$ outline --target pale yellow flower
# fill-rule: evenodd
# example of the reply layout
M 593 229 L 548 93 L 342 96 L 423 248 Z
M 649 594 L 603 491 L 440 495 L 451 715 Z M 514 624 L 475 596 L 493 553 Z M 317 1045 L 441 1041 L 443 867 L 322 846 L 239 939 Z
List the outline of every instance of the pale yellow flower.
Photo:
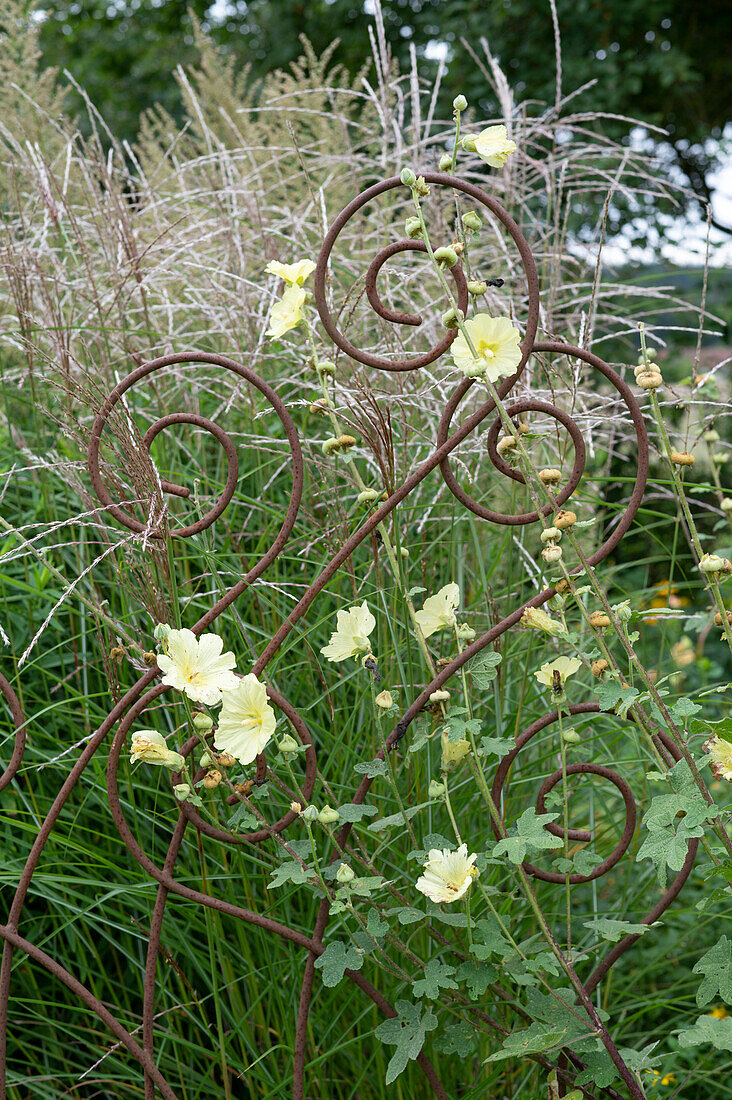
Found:
M 562 623 L 554 619 L 547 613 L 541 609 L 530 607 L 525 610 L 520 620 L 521 624 L 529 628 L 542 631 L 551 636 L 556 636 L 567 633 Z
M 321 649 L 322 655 L 332 662 L 340 662 L 363 652 L 370 652 L 369 636 L 375 627 L 376 621 L 369 609 L 366 600 L 362 605 L 353 607 L 348 610 L 340 610 L 337 614 L 337 630 L 332 633 L 329 644 Z
M 302 286 L 304 282 L 316 268 L 316 264 L 308 259 L 303 259 L 291 264 L 284 264 L 277 261 L 272 261 L 268 263 L 265 270 L 269 273 L 277 276 L 290 285 Z
M 690 638 L 683 636 L 675 645 L 671 647 L 671 655 L 673 660 L 677 667 L 685 667 L 695 662 L 696 658 L 696 650 Z
M 441 771 L 450 773 L 455 771 L 463 758 L 472 750 L 469 742 L 465 737 L 451 743 L 447 734 L 443 733 L 441 737 Z
M 468 377 L 485 379 L 491 382 L 495 382 L 514 373 L 521 360 L 520 335 L 508 317 L 492 317 L 486 313 L 480 313 L 465 322 L 464 326 L 477 353 L 477 359 L 473 354 L 466 338 L 461 332 L 453 342 L 450 349 L 456 367 Z
M 135 732 L 132 736 L 130 748 L 131 763 L 136 764 L 142 761 L 156 765 L 163 766 L 179 771 L 185 764 L 185 759 L 181 754 L 168 748 L 164 737 L 154 730 L 146 729 Z
M 732 743 L 715 735 L 705 743 L 704 747 L 711 759 L 711 769 L 716 778 L 732 781 Z
M 251 763 L 262 752 L 275 731 L 276 721 L 275 712 L 269 704 L 266 689 L 253 673 L 238 679 L 236 688 L 223 694 L 222 706 L 214 739 L 214 745 L 217 750 L 229 753 L 244 765 Z
M 221 692 L 236 688 L 237 678 L 233 671 L 236 659 L 232 652 L 222 653 L 223 640 L 216 634 L 204 634 L 197 638 L 190 629 L 170 629 L 165 642 L 166 653 L 159 655 L 157 659 L 158 666 L 164 674 L 162 683 L 184 692 L 191 700 L 214 706 L 221 701 Z
M 429 637 L 436 632 L 446 629 L 452 629 L 456 623 L 455 611 L 459 603 L 460 597 L 460 590 L 458 585 L 454 582 L 445 586 L 436 594 L 427 598 L 424 602 L 422 609 L 416 613 L 416 620 L 425 638 Z
M 270 326 L 264 335 L 274 338 L 278 338 L 299 325 L 302 320 L 301 310 L 306 300 L 307 294 L 301 287 L 294 285 L 288 287 L 281 298 L 272 308 L 270 315 Z
M 482 160 L 491 166 L 497 168 L 503 167 L 511 155 L 516 151 L 517 147 L 514 141 L 508 138 L 506 125 L 501 124 L 488 127 L 480 132 L 474 139 L 475 151 Z
M 419 891 L 436 903 L 445 902 L 450 903 L 462 897 L 468 889 L 474 877 L 478 875 L 478 870 L 472 866 L 477 858 L 476 852 L 468 856 L 466 843 L 462 845 L 454 852 L 447 848 L 442 850 L 434 849 L 430 850 L 423 874 L 417 881 L 416 886 Z
M 546 686 L 553 687 L 555 681 L 554 672 L 558 673 L 561 685 L 563 686 L 568 678 L 576 673 L 581 666 L 582 662 L 579 658 L 570 658 L 562 656 L 549 663 L 544 664 L 534 674 L 538 681 Z

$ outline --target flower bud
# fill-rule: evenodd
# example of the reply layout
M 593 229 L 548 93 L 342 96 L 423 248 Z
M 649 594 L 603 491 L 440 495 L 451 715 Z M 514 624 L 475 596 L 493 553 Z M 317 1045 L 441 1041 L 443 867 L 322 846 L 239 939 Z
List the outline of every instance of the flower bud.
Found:
M 432 780 L 429 785 L 428 792 L 428 798 L 433 799 L 437 799 L 443 797 L 445 793 L 445 784 Z
M 457 625 L 456 632 L 457 638 L 462 642 L 469 643 L 476 639 L 476 631 L 466 623 Z
M 452 155 L 448 153 L 444 153 L 440 158 L 438 167 L 441 172 L 451 172 L 453 165 L 453 160 Z
M 329 437 L 328 439 L 324 440 L 320 447 L 322 451 L 326 456 L 330 456 L 336 453 L 339 449 L 338 439 L 335 437 Z
M 478 232 L 483 224 L 477 212 L 470 210 L 463 214 L 461 219 L 464 227 L 468 230 Z
M 558 483 L 562 478 L 561 471 L 553 468 L 547 468 L 539 471 L 539 477 L 543 484 L 548 485 Z
M 160 642 L 164 645 L 171 629 L 170 625 L 166 623 L 158 623 L 153 630 L 153 636 L 156 641 Z
M 406 218 L 405 225 L 405 230 L 406 234 L 410 239 L 421 238 L 422 234 L 422 225 L 419 217 L 415 216 L 410 216 Z
M 203 786 L 207 789 L 214 789 L 219 786 L 222 780 L 222 773 L 216 769 L 212 769 L 203 777 Z
M 413 170 L 406 166 L 401 172 L 400 177 L 402 183 L 408 187 L 413 187 L 416 182 L 416 176 Z
M 462 310 L 451 307 L 451 308 L 444 313 L 441 318 L 443 326 L 449 329 L 455 329 L 459 327 L 458 322 L 464 320 L 465 316 Z
M 224 768 L 233 767 L 237 762 L 236 758 L 226 751 L 221 753 L 217 754 L 216 761 L 219 766 Z
M 318 820 L 319 814 L 318 810 L 314 805 L 310 804 L 301 812 L 302 819 L 308 823 L 312 823 Z
M 487 289 L 487 282 L 480 280 L 470 280 L 467 284 L 467 288 L 470 295 L 477 297 L 486 293 Z
M 315 369 L 319 376 L 323 377 L 326 376 L 334 376 L 336 372 L 335 364 L 330 359 L 322 359 L 315 362 Z
M 470 152 L 476 152 L 476 140 L 474 136 L 468 136 L 463 137 L 460 142 L 461 146 L 465 151 Z
M 540 537 L 542 543 L 561 541 L 562 535 L 561 530 L 558 528 L 553 526 L 542 530 Z
M 575 512 L 568 510 L 561 510 L 554 518 L 554 527 L 560 530 L 560 531 L 569 528 L 575 524 L 577 518 Z
M 695 456 L 687 452 L 677 452 L 675 451 L 670 453 L 669 458 L 672 463 L 679 466 L 693 466 L 695 462 Z
M 354 880 L 355 875 L 351 867 L 344 863 L 341 863 L 335 876 L 338 883 L 342 885 L 347 885 Z
M 453 101 L 453 109 L 458 112 L 462 112 L 466 110 L 468 105 L 466 97 L 462 94 L 458 94 Z
M 142 656 L 143 662 L 149 667 L 154 667 L 157 663 L 157 656 L 153 651 L 143 652 Z
M 706 574 L 715 574 L 721 572 L 724 566 L 724 559 L 715 554 L 704 554 L 698 566 L 699 570 Z
M 375 489 L 365 489 L 357 495 L 357 503 L 370 503 L 378 499 L 380 495 L 380 491 Z
M 430 193 L 430 189 L 422 175 L 420 175 L 416 180 L 414 187 L 416 194 L 422 197 L 427 197 Z
M 496 448 L 498 455 L 504 455 L 519 445 L 515 437 L 511 436 L 507 436 L 498 441 Z
M 720 506 L 723 511 L 728 514 L 732 513 L 732 498 L 725 497 L 722 501 Z
M 627 622 L 631 620 L 632 612 L 629 599 L 613 606 L 613 611 L 620 622 Z
M 663 379 L 661 373 L 657 371 L 645 371 L 638 375 L 636 380 L 639 386 L 644 390 L 653 391 L 660 387 L 663 383 Z
M 318 818 L 319 822 L 324 825 L 330 825 L 336 823 L 340 818 L 339 811 L 327 805 L 319 811 Z
M 213 762 L 210 752 L 203 752 L 200 758 L 200 766 L 206 768 L 210 766 Z
M 297 753 L 299 748 L 299 744 L 291 735 L 287 734 L 278 742 L 278 749 L 281 754 L 285 756 Z
M 603 629 L 608 627 L 611 625 L 611 621 L 607 614 L 601 611 L 595 611 L 590 616 L 589 622 L 592 627 L 598 629 Z
M 714 616 L 713 622 L 715 626 L 720 627 L 723 625 L 723 621 L 721 613 L 717 612 Z M 726 618 L 728 623 L 732 625 L 732 610 L 726 610 Z
M 530 432 L 530 428 L 528 424 L 524 421 L 519 420 L 516 425 L 517 429 L 519 435 L 525 435 Z
M 450 698 L 450 692 L 442 689 L 437 689 L 430 694 L 429 698 L 430 702 L 435 703 L 447 702 Z
M 440 268 L 452 268 L 458 261 L 458 255 L 454 248 L 450 246 L 444 246 L 437 248 L 434 252 L 434 258 Z
M 591 666 L 592 675 L 598 678 L 602 677 L 609 667 L 608 661 L 604 659 L 600 659 L 593 662 Z
M 201 732 L 207 732 L 211 730 L 213 726 L 213 721 L 209 715 L 203 712 L 199 712 L 193 715 L 192 723 L 195 729 Z
M 717 452 L 712 455 L 711 459 L 714 464 L 718 466 L 722 466 L 728 463 L 730 458 L 730 454 L 726 452 Z
M 391 694 L 388 690 L 382 690 L 375 698 L 375 703 L 379 708 L 387 710 L 393 706 L 393 698 Z
M 572 744 L 577 744 L 581 742 L 581 737 L 576 731 L 572 730 L 565 730 L 562 734 L 563 739 L 565 743 Z
M 328 409 L 332 409 L 333 405 L 331 401 L 328 397 L 320 397 L 310 405 L 309 410 L 313 415 L 327 416 Z
M 703 438 L 705 442 L 710 443 L 715 443 L 719 441 L 720 437 L 718 432 L 714 429 L 710 429 L 704 433 Z
M 176 799 L 183 801 L 191 795 L 191 786 L 187 783 L 173 785 L 173 789 Z
M 298 815 L 302 813 L 302 807 L 300 803 L 296 801 L 292 801 L 290 804 L 290 810 L 294 813 Z
M 400 550 L 400 555 L 403 559 L 407 559 L 409 556 L 409 549 L 406 547 L 401 547 Z
M 541 552 L 542 559 L 549 564 L 557 562 L 561 560 L 563 555 L 561 547 L 551 544 L 547 544 Z

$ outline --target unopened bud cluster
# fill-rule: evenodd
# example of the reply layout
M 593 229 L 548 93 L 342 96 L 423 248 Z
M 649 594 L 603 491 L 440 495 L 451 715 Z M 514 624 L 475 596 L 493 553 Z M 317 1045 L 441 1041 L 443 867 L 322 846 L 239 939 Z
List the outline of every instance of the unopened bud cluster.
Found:
M 561 547 L 558 544 L 562 537 L 562 531 L 558 528 L 553 526 L 544 529 L 541 533 L 540 539 L 544 545 L 541 554 L 543 561 L 548 564 L 553 564 L 559 562 L 563 556 Z
M 655 357 L 655 349 L 649 347 L 644 355 L 639 356 L 638 364 L 635 368 L 635 376 L 638 384 L 642 389 L 653 391 L 660 387 L 663 383 L 663 379 L 658 364 L 654 361 Z

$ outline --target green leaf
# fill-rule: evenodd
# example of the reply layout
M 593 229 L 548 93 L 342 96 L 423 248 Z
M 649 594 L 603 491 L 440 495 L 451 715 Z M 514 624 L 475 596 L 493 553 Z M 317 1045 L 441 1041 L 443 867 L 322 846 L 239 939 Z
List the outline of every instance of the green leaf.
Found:
M 501 1048 L 488 1057 L 487 1062 L 496 1062 L 515 1057 L 523 1059 L 529 1054 L 541 1052 L 561 1046 L 567 1032 L 567 1027 L 554 1027 L 541 1021 L 534 1021 L 529 1027 L 510 1033 L 504 1040 Z
M 564 841 L 554 836 L 545 829 L 546 824 L 555 820 L 559 815 L 555 813 L 537 815 L 535 808 L 529 807 L 517 820 L 512 835 L 499 841 L 493 848 L 492 856 L 506 855 L 509 860 L 515 864 L 521 864 L 526 858 L 528 852 L 538 852 L 545 849 L 554 849 L 562 846 Z
M 492 964 L 470 959 L 462 963 L 456 973 L 456 981 L 466 984 L 471 1000 L 475 1000 L 485 995 L 488 986 L 498 978 L 498 969 Z
M 451 715 L 441 729 L 447 732 L 448 742 L 454 743 L 468 738 L 469 734 L 477 735 L 480 731 L 482 724 L 481 720 L 477 719 L 463 719 L 463 717 Z
M 365 817 L 371 817 L 378 814 L 378 808 L 372 805 L 348 803 L 337 808 L 342 821 L 352 823 L 361 821 Z
M 323 970 L 322 979 L 324 985 L 330 988 L 335 987 L 343 978 L 346 969 L 355 970 L 360 970 L 363 964 L 364 958 L 362 954 L 349 944 L 336 940 L 329 943 L 324 952 L 315 962 L 315 968 Z
M 732 1003 L 732 945 L 724 934 L 714 946 L 701 957 L 693 968 L 692 973 L 705 975 L 696 994 L 697 1005 L 700 1007 L 710 1002 L 719 993 L 722 1000 L 727 1004 Z
M 678 1036 L 679 1046 L 685 1047 L 710 1044 L 717 1049 L 732 1052 L 732 1017 L 717 1019 L 708 1014 L 699 1017 L 693 1027 L 680 1032 Z
M 503 958 L 507 958 L 514 953 L 514 948 L 505 937 L 495 916 L 492 914 L 476 922 L 474 941 L 470 949 L 471 954 L 481 961 L 488 959 L 492 955 L 498 955 Z
M 298 885 L 308 882 L 309 872 L 298 863 L 294 861 L 286 861 L 276 868 L 271 873 L 271 882 L 267 884 L 267 889 L 272 889 L 283 885 L 288 882 Z
M 425 807 L 429 805 L 429 802 L 410 807 L 406 807 L 404 813 L 400 812 L 377 820 L 368 825 L 369 831 L 376 833 L 380 832 L 388 828 L 405 824 L 405 819 L 410 820 Z
M 637 689 L 631 687 L 623 688 L 618 680 L 606 677 L 594 688 L 601 710 L 606 711 L 616 711 L 621 717 L 626 717 L 629 709 L 639 697 L 640 693 Z
M 387 1067 L 385 1082 L 388 1086 L 403 1072 L 410 1060 L 416 1059 L 423 1047 L 427 1033 L 434 1030 L 438 1025 L 437 1017 L 428 1009 L 423 1015 L 419 1006 L 399 999 L 396 1003 L 397 1017 L 383 1021 L 375 1030 L 374 1034 L 382 1042 L 397 1047 Z
M 385 761 L 375 757 L 372 761 L 362 762 L 355 765 L 354 771 L 360 774 L 368 776 L 370 778 L 386 775 L 388 772 L 387 766 Z
M 389 929 L 389 925 L 387 921 L 382 919 L 376 909 L 370 909 L 368 913 L 366 928 L 369 935 L 377 939 L 381 938 L 386 935 Z
M 481 690 L 489 689 L 491 682 L 496 678 L 498 667 L 502 660 L 502 656 L 491 648 L 487 648 L 469 661 L 465 667 L 470 674 L 476 687 Z
M 456 1054 L 461 1058 L 468 1058 L 474 1051 L 474 1042 L 475 1030 L 462 1021 L 445 1027 L 435 1042 L 436 1049 L 445 1054 Z
M 261 828 L 261 824 L 255 816 L 246 806 L 244 803 L 239 803 L 234 810 L 227 822 L 229 828 L 234 832 L 243 832 Z
M 437 999 L 441 988 L 454 990 L 459 988 L 453 977 L 455 973 L 455 967 L 441 962 L 439 959 L 431 959 L 427 964 L 421 978 L 415 981 L 412 988 L 413 996 L 420 998 L 425 996 L 431 999 Z
M 652 927 L 661 923 L 655 921 L 653 925 L 638 923 L 633 923 L 622 920 L 607 918 L 600 918 L 595 921 L 584 921 L 583 925 L 598 936 L 611 942 L 616 942 L 627 935 L 643 935 Z
M 478 755 L 485 756 L 495 756 L 500 759 L 506 755 L 515 746 L 515 742 L 512 738 L 506 737 L 502 737 L 482 736 L 478 746 Z
M 426 919 L 426 915 L 423 911 L 410 907 L 403 907 L 392 911 L 395 913 L 400 924 L 407 925 L 422 921 Z

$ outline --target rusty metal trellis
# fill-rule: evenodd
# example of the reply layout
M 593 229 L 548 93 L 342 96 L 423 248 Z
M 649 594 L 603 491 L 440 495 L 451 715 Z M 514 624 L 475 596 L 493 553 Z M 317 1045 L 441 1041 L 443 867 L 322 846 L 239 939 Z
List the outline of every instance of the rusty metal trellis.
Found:
M 16 948 L 68 987 L 104 1023 L 144 1071 L 145 1100 L 176 1100 L 176 1094 L 155 1065 L 153 1021 L 158 953 L 167 900 L 171 892 L 278 935 L 306 953 L 295 1031 L 293 1099 L 305 1097 L 306 1033 L 317 958 L 323 953 L 330 906 L 327 897 L 322 901 L 310 936 L 268 917 L 184 885 L 174 874 L 185 831 L 190 826 L 211 840 L 234 845 L 257 844 L 287 828 L 297 816 L 291 811 L 259 831 L 235 835 L 205 822 L 191 805 L 183 802 L 163 866 L 156 865 L 138 843 L 124 815 L 117 788 L 119 758 L 132 724 L 165 690 L 156 667 L 146 672 L 123 696 L 83 749 L 60 789 L 32 845 L 1 934 L 4 941 L 0 981 L 0 1100 L 6 1100 L 5 1066 L 11 967 Z M 116 725 L 108 759 L 107 782 L 111 813 L 122 840 L 143 871 L 159 883 L 150 929 L 144 985 L 141 1045 L 86 987 L 20 932 L 23 907 L 36 866 L 65 803 L 86 766 Z M 192 628 L 199 635 L 266 571 L 287 542 L 295 522 L 302 494 L 304 465 L 296 427 L 278 394 L 249 368 L 221 355 L 191 351 L 157 358 L 137 368 L 111 391 L 95 420 L 89 446 L 89 473 L 100 502 L 114 519 L 136 533 L 145 527 L 112 500 L 99 471 L 99 448 L 105 425 L 112 411 L 133 386 L 172 364 L 203 363 L 227 369 L 261 392 L 281 421 L 292 455 L 293 485 L 284 522 L 269 550 Z M 528 291 L 528 306 L 518 370 L 497 389 L 505 401 L 533 352 L 574 357 L 600 373 L 617 392 L 628 410 L 636 434 L 638 463 L 631 497 L 613 532 L 588 560 L 594 565 L 606 558 L 629 529 L 642 499 L 648 471 L 648 440 L 639 403 L 620 376 L 593 353 L 556 341 L 535 342 L 539 311 L 539 283 L 533 256 L 516 223 L 496 200 L 473 184 L 445 174 L 424 173 L 427 183 L 453 188 L 485 207 L 510 235 L 521 259 Z M 265 648 L 251 671 L 261 674 L 294 627 L 343 563 L 410 492 L 437 468 L 453 496 L 478 517 L 506 526 L 536 523 L 537 511 L 514 515 L 497 513 L 472 500 L 456 482 L 450 467 L 450 453 L 496 410 L 492 399 L 485 402 L 451 433 L 452 418 L 473 382 L 465 378 L 450 396 L 440 421 L 434 451 L 351 536 L 314 581 Z M 315 274 L 315 301 L 322 322 L 333 343 L 354 360 L 382 371 L 409 371 L 432 363 L 448 349 L 456 333 L 451 331 L 426 353 L 396 362 L 355 347 L 338 329 L 326 301 L 326 278 L 330 254 L 346 222 L 369 201 L 403 184 L 396 176 L 368 188 L 340 212 L 324 240 Z M 526 608 L 544 606 L 557 589 L 548 587 L 520 606 L 450 661 L 409 705 L 386 740 L 386 750 L 393 750 L 435 690 L 442 686 L 467 662 L 516 624 Z M 188 423 L 206 430 L 220 442 L 228 463 L 226 485 L 219 500 L 203 518 L 171 533 L 182 539 L 213 525 L 234 495 L 239 472 L 233 441 L 219 426 L 201 416 L 187 413 L 165 415 L 148 429 L 142 441 L 145 449 L 168 424 Z M 588 875 L 571 874 L 570 882 L 588 882 L 605 874 L 624 856 L 636 828 L 637 811 L 628 783 L 613 769 L 592 762 L 569 765 L 568 774 L 596 774 L 618 788 L 626 808 L 625 828 L 616 849 Z M 580 999 L 632 1097 L 644 1096 L 595 1011 L 590 995 L 610 967 L 639 937 L 629 934 L 613 947 L 582 986 Z M 574 467 L 566 485 L 556 495 L 554 508 L 568 500 L 583 474 L 585 453 L 581 432 L 572 417 L 548 402 L 524 398 L 507 406 L 510 416 L 532 410 L 554 417 L 568 431 L 574 446 Z M 376 280 L 383 264 L 394 254 L 426 251 L 421 240 L 400 240 L 382 249 L 367 268 L 366 293 L 373 310 L 388 322 L 418 326 L 422 318 L 390 310 L 379 297 Z M 557 1071 L 561 1093 L 576 1087 L 587 1100 L 622 1100 L 614 1088 L 575 1084 L 583 1060 L 566 1047 L 555 1066 L 544 1055 L 533 1055 L 539 1064 Z M 304 720 L 287 700 L 268 687 L 271 702 L 286 715 L 306 749 L 304 795 L 309 800 L 317 778 L 316 750 Z M 0 691 L 8 704 L 16 730 L 13 754 L 0 782 L 0 790 L 13 779 L 21 763 L 26 738 L 20 704 L 8 681 L 0 675 Z M 558 718 L 556 711 L 544 715 L 520 734 L 512 751 L 498 764 L 492 794 L 498 800 L 510 766 L 523 747 Z M 654 922 L 678 895 L 692 868 L 699 841 L 692 840 L 682 870 L 642 922 Z M 487 450 L 494 467 L 503 475 L 523 483 L 523 475 L 503 461 L 496 448 L 500 422 L 496 416 L 487 435 Z M 346 970 L 348 978 L 388 1017 L 397 1016 L 394 1008 L 360 972 Z M 447 1100 L 446 1092 L 424 1051 L 417 1060 L 435 1097 Z M 659 731 L 655 746 L 670 765 L 680 756 L 670 737 Z M 501 1026 L 477 1006 L 468 1006 L 477 1026 L 500 1034 Z M 466 279 L 458 267 L 452 269 L 460 308 L 467 308 Z M 561 770 L 545 778 L 537 797 L 538 810 L 561 777 Z M 524 864 L 527 873 L 549 882 L 564 882 L 566 876 Z M 374 780 L 364 776 L 351 800 L 362 804 Z M 570 707 L 571 714 L 595 714 L 600 709 L 595 703 Z M 163 491 L 187 497 L 188 489 L 163 481 Z M 338 833 L 338 846 L 345 846 L 352 826 L 344 822 Z M 268 772 L 264 754 L 257 759 L 257 777 L 262 780 Z M 588 831 L 569 829 L 569 839 L 590 840 Z M 198 742 L 193 736 L 180 750 L 186 757 Z M 546 828 L 562 838 L 564 829 L 550 823 Z M 434 937 L 447 943 L 435 929 Z

